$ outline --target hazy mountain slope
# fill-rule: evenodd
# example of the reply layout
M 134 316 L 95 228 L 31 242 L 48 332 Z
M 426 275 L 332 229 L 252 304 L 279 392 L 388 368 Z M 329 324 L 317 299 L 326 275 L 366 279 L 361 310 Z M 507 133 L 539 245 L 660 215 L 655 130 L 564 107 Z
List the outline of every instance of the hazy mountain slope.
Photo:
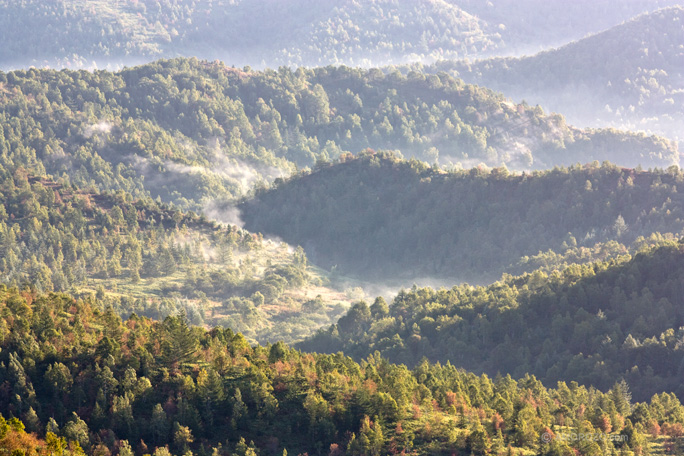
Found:
M 223 325 L 241 329 L 252 341 L 300 340 L 317 328 L 334 322 L 347 306 L 345 295 L 325 287 L 327 279 L 309 267 L 303 252 L 233 227 L 222 227 L 194 214 L 175 211 L 149 200 L 133 201 L 126 193 L 107 194 L 77 189 L 27 175 L 20 169 L 12 174 L 0 167 L 0 282 L 9 286 L 30 285 L 41 292 L 64 291 L 83 297 L 109 294 L 106 302 L 127 318 L 132 312 L 158 319 L 183 310 L 194 324 Z
M 616 126 L 650 131 L 680 140 L 684 139 L 684 64 L 684 6 L 664 9 L 644 15 L 606 31 L 556 49 L 525 58 L 494 59 L 475 62 L 443 62 L 435 65 L 430 71 L 450 71 L 469 82 L 499 90 L 516 100 L 524 99 L 531 103 L 539 103 L 546 109 L 563 113 L 572 124 L 598 126 Z
M 641 0 L 617 3 L 608 1 L 547 2 L 528 0 L 522 4 L 509 0 L 486 2 L 467 0 L 429 0 L 409 1 L 373 0 L 289 0 L 242 0 L 203 2 L 184 0 L 114 2 L 74 0 L 60 0 L 48 2 L 2 0 L 0 4 L 0 38 L 4 44 L 0 54 L 0 69 L 47 65 L 80 67 L 132 65 L 160 57 L 195 56 L 211 60 L 220 59 L 230 64 L 265 67 L 338 64 L 372 66 L 438 59 L 452 59 L 536 51 L 563 44 L 606 29 L 641 13 L 678 3 L 673 0 Z
M 500 38 L 496 31 L 489 30 L 486 24 L 456 6 L 440 0 L 395 1 L 385 0 L 298 0 L 283 2 L 268 0 L 239 1 L 231 8 L 214 8 L 207 18 L 207 28 L 190 33 L 181 42 L 183 52 L 211 58 L 202 44 L 208 40 L 215 45 L 220 57 L 231 63 L 252 62 L 260 66 L 319 66 L 344 64 L 354 66 L 369 66 L 451 56 L 464 56 L 484 53 L 500 44 Z
M 403 154 L 431 162 L 500 165 L 524 169 L 608 159 L 622 165 L 667 166 L 678 161 L 677 147 L 658 138 L 615 131 L 578 130 L 566 125 L 561 115 L 546 116 L 541 109 L 512 103 L 490 91 L 466 84 L 445 74 L 428 76 L 414 72 L 403 78 L 397 71 L 385 76 L 381 71 L 330 67 L 313 70 L 245 71 L 195 59 L 179 59 L 157 62 L 116 72 L 34 70 L 0 73 L 0 164 L 25 167 L 38 176 L 46 173 L 84 187 L 126 191 L 136 196 L 151 196 L 193 210 L 210 210 L 214 201 L 239 197 L 256 184 L 291 174 L 294 169 L 337 158 L 345 152 L 356 153 L 368 147 L 400 149 Z
M 381 299 L 369 307 L 366 303 L 357 304 L 334 326 L 300 345 L 303 349 L 335 352 L 339 350 L 361 358 L 377 350 L 392 361 L 415 365 L 424 357 L 492 375 L 499 373 L 518 376 L 530 371 L 548 384 L 573 380 L 600 388 L 607 388 L 620 378 L 626 379 L 636 399 L 646 398 L 660 391 L 673 391 L 682 396 L 681 371 L 684 354 L 681 343 L 684 314 L 681 304 L 684 294 L 684 245 L 672 242 L 658 248 L 646 249 L 632 258 L 628 256 L 606 263 L 572 267 L 548 274 L 538 272 L 520 277 L 508 277 L 487 287 L 457 286 L 450 290 L 414 289 L 399 292 L 390 308 Z
M 315 263 L 326 268 L 336 266 L 342 274 L 383 280 L 431 277 L 448 279 L 452 282 L 497 280 L 501 273 L 516 267 L 523 257 L 549 249 L 559 252 L 568 244 L 590 246 L 598 242 L 616 239 L 626 242 L 653 232 L 681 232 L 684 219 L 684 201 L 680 195 L 684 175 L 674 167 L 664 172 L 641 172 L 599 164 L 528 174 L 509 174 L 503 169 L 445 172 L 432 169 L 421 163 L 401 161 L 382 153 L 351 160 L 294 177 L 245 201 L 239 206 L 247 229 L 279 236 L 290 243 L 302 245 Z
M 641 14 L 651 12 L 664 7 L 682 4 L 681 0 L 634 0 L 618 2 L 595 0 L 552 1 L 540 0 L 491 0 L 487 1 L 473 0 L 446 0 L 450 3 L 457 5 L 493 27 L 497 27 L 503 43 L 497 50 L 498 54 L 505 53 L 509 55 L 532 54 L 550 48 L 564 45 L 571 41 L 580 40 L 588 35 L 601 32 Z
M 72 0 L 60 0 L 52 2 L 3 0 L 0 4 L 3 14 L 0 23 L 0 37 L 5 45 L 0 52 L 0 67 L 38 65 L 104 66 L 136 63 L 158 57 L 193 56 L 223 60 L 231 64 L 268 66 L 295 65 L 363 64 L 367 66 L 410 61 L 425 58 L 456 58 L 484 52 L 500 44 L 500 37 L 481 21 L 454 5 L 440 0 L 401 2 L 386 0 L 293 0 L 286 2 L 275 0 L 253 0 L 201 2 L 188 0 L 118 2 Z

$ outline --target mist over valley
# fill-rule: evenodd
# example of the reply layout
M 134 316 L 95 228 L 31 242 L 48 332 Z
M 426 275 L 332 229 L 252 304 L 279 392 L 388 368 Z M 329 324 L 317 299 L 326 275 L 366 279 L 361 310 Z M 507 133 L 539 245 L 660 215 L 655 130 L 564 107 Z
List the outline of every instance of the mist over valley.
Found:
M 0 0 L 0 369 L 0 453 L 12 456 L 524 455 L 649 455 L 684 454 L 684 202 L 681 164 L 684 49 L 683 4 L 677 0 L 588 1 L 496 0 L 54 0 Z

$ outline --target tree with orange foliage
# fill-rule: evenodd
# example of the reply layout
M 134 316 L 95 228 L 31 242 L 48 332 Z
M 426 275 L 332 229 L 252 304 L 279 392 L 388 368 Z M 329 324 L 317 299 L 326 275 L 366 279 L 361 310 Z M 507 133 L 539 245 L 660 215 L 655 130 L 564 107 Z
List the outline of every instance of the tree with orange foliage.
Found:
M 51 452 L 49 442 L 42 441 L 33 434 L 26 433 L 23 423 L 19 420 L 15 418 L 6 421 L 0 414 L 0 454 L 22 454 L 26 456 L 46 456 L 51 453 L 58 456 L 62 453 Z M 63 451 L 65 444 L 60 447 Z M 65 439 L 60 439 L 63 444 Z

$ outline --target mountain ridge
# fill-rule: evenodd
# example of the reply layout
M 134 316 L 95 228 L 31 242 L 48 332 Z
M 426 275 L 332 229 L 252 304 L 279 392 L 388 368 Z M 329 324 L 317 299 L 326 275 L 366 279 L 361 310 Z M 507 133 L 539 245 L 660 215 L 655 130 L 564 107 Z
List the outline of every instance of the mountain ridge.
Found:
M 481 84 L 503 92 L 508 96 L 541 104 L 550 110 L 560 112 L 567 116 L 571 123 L 582 125 L 627 127 L 634 130 L 652 131 L 681 141 L 684 135 L 681 129 L 684 77 L 680 63 L 683 57 L 684 6 L 673 6 L 642 15 L 610 29 L 554 49 L 544 51 L 532 56 L 517 58 L 500 58 L 471 62 L 444 62 L 436 64 L 427 71 L 448 71 L 471 83 Z

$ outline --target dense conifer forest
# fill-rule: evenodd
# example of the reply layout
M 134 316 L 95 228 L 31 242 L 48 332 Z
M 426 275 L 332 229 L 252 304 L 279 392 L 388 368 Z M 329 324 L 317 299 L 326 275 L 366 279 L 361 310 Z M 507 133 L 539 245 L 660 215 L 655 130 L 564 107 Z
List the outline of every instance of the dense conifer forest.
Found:
M 433 361 L 450 362 L 476 372 L 510 374 L 516 378 L 531 372 L 549 385 L 561 380 L 572 380 L 606 390 L 618 377 L 627 380 L 636 398 L 646 398 L 659 391 L 670 391 L 682 396 L 684 392 L 680 379 L 682 364 L 682 315 L 684 248 L 681 242 L 654 240 L 654 246 L 645 245 L 633 256 L 627 254 L 612 260 L 572 266 L 547 273 L 539 270 L 520 276 L 507 275 L 491 285 L 478 287 L 465 284 L 448 289 L 414 288 L 400 291 L 389 306 L 383 298 L 378 298 L 371 304 L 359 301 L 333 326 L 300 345 L 303 349 L 332 352 L 342 351 L 359 359 L 377 351 L 394 362 L 416 365 L 425 357 Z
M 541 0 L 112 0 L 0 0 L 0 361 L 0 456 L 379 456 L 384 455 L 535 456 L 657 456 L 684 454 L 684 207 L 681 164 L 683 7 L 679 0 L 549 2 Z
M 77 300 L 61 294 L 39 295 L 31 290 L 0 289 L 0 360 L 0 428 L 0 447 L 9 454 L 154 454 L 245 455 L 286 453 L 377 455 L 410 452 L 418 454 L 488 453 L 603 454 L 626 452 L 640 454 L 653 450 L 680 450 L 684 409 L 675 394 L 656 394 L 646 402 L 633 402 L 627 383 L 617 382 L 604 393 L 573 383 L 560 382 L 553 388 L 546 388 L 532 375 L 521 378 L 477 376 L 447 364 L 420 363 L 412 370 L 374 355 L 359 363 L 343 355 L 304 354 L 280 343 L 251 347 L 241 334 L 219 328 L 208 330 L 190 327 L 183 314 L 156 322 L 134 314 L 125 321 L 93 300 Z M 569 428 L 585 434 L 602 433 L 606 438 L 598 440 L 548 439 L 541 436 L 563 435 Z
M 274 188 L 247 199 L 239 206 L 247 229 L 280 236 L 288 242 L 303 245 L 316 264 L 349 275 L 387 281 L 393 278 L 432 278 L 485 283 L 497 280 L 503 272 L 515 273 L 530 271 L 546 264 L 560 266 L 565 260 L 553 256 L 567 254 L 580 262 L 592 259 L 594 255 L 614 255 L 627 252 L 624 246 L 657 232 L 681 234 L 684 217 L 684 202 L 679 195 L 684 176 L 677 167 L 648 171 L 621 168 L 609 163 L 593 163 L 530 173 L 511 173 L 506 168 L 457 170 L 445 171 L 414 160 L 402 160 L 389 153 L 368 151 L 357 158 L 343 157 L 337 164 L 322 166 L 311 173 L 303 173 L 287 180 L 279 180 Z
M 92 187 L 102 190 L 124 190 L 135 197 L 148 196 L 188 209 L 210 211 L 215 200 L 230 200 L 243 195 L 256 184 L 262 186 L 299 168 L 308 167 L 368 148 L 400 149 L 402 154 L 432 163 L 474 165 L 479 163 L 523 169 L 608 159 L 625 166 L 669 166 L 677 162 L 677 145 L 663 138 L 613 130 L 579 130 L 566 124 L 561 115 L 546 115 L 541 108 L 514 104 L 499 94 L 464 83 L 445 74 L 427 76 L 420 73 L 384 75 L 381 71 L 335 67 L 257 72 L 188 58 L 157 62 L 116 72 L 34 70 L 0 73 L 0 164 L 12 169 L 21 165 L 36 175 L 47 174 L 83 188 Z
M 202 215 L 182 212 L 151 200 L 134 200 L 125 192 L 103 193 L 81 190 L 29 175 L 20 168 L 13 175 L 4 170 L 0 177 L 0 278 L 3 284 L 10 286 L 30 286 L 39 292 L 66 291 L 78 296 L 97 295 L 125 318 L 132 312 L 158 320 L 182 310 L 192 324 L 224 325 L 243 331 L 250 340 L 298 340 L 311 333 L 313 329 L 330 323 L 346 309 L 348 299 L 345 294 L 327 287 L 328 277 L 309 267 L 305 252 L 232 226 L 221 226 Z

